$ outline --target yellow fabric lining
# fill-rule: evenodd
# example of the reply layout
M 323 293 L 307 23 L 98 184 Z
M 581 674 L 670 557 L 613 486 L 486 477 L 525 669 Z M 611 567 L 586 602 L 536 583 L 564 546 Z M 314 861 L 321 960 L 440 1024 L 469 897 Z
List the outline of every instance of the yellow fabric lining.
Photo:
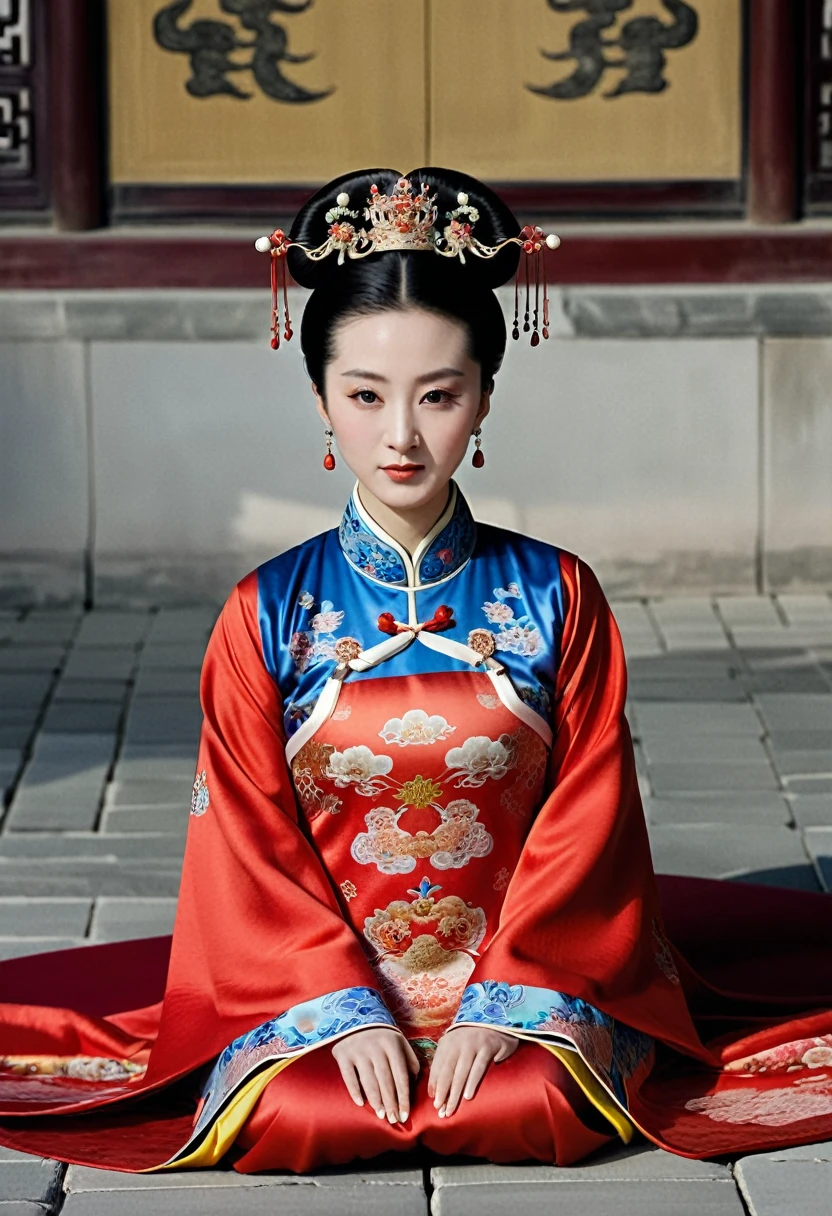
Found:
M 536 1041 L 556 1056 L 568 1070 L 589 1100 L 608 1120 L 613 1126 L 623 1142 L 629 1145 L 634 1133 L 634 1126 L 628 1117 L 614 1101 L 583 1060 L 577 1053 L 550 1043 Z
M 228 1104 L 217 1116 L 207 1131 L 204 1138 L 197 1147 L 184 1157 L 178 1158 L 161 1166 L 139 1172 L 154 1172 L 167 1169 L 204 1168 L 216 1165 L 234 1142 L 238 1133 L 267 1084 L 286 1067 L 295 1061 L 298 1056 L 278 1061 L 246 1081 L 234 1095 Z

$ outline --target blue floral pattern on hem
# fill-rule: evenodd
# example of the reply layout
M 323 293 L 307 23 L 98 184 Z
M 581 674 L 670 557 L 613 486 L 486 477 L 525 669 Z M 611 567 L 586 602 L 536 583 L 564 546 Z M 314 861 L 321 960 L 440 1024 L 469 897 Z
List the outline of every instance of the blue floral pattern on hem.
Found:
M 554 1036 L 575 1047 L 624 1109 L 628 1109 L 625 1082 L 654 1051 L 654 1040 L 649 1036 L 633 1029 L 580 998 L 559 991 L 495 981 L 484 981 L 469 985 L 464 992 L 452 1025 L 471 1023 L 518 1029 L 547 1038 Z
M 228 1098 L 254 1070 L 269 1062 L 300 1054 L 355 1029 L 380 1025 L 397 1027 L 395 1020 L 378 992 L 370 987 L 347 987 L 296 1005 L 232 1041 L 219 1056 L 202 1088 L 203 1105 L 189 1141 L 177 1157 L 211 1124 Z

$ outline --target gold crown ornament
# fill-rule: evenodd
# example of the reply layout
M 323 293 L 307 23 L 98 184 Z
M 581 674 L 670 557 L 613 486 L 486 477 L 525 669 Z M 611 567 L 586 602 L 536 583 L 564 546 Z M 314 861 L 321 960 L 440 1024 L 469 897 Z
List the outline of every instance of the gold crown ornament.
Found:
M 289 246 L 301 248 L 311 260 L 318 261 L 337 252 L 337 265 L 343 265 L 346 258 L 357 259 L 388 250 L 429 251 L 445 257 L 457 257 L 465 265 L 466 253 L 482 258 L 492 258 L 507 245 L 516 244 L 529 256 L 521 260 L 525 282 L 525 310 L 523 330 L 531 333 L 530 344 L 537 347 L 541 336 L 548 338 L 549 308 L 545 250 L 559 248 L 560 238 L 554 234 L 545 234 L 540 227 L 525 225 L 518 236 L 508 238 L 493 246 L 482 243 L 472 232 L 480 214 L 463 191 L 457 195 L 457 208 L 445 213 L 446 225 L 439 231 L 437 224 L 436 194 L 430 195 L 430 184 L 422 182 L 420 192 L 414 195 L 412 181 L 402 176 L 389 196 L 372 183 L 363 211 L 364 227 L 356 227 L 361 212 L 350 208 L 350 196 L 344 192 L 339 193 L 324 218 L 329 225 L 326 239 L 314 248 L 292 240 L 280 228 L 254 241 L 258 252 L 270 253 L 272 302 L 271 347 L 276 350 L 280 344 L 279 299 L 282 290 L 285 340 L 290 340 L 293 332 L 289 315 L 285 259 Z M 515 308 L 512 338 L 519 339 L 519 270 L 515 282 Z M 530 311 L 530 257 L 534 258 L 534 305 Z M 543 289 L 542 331 L 538 327 L 541 280 Z

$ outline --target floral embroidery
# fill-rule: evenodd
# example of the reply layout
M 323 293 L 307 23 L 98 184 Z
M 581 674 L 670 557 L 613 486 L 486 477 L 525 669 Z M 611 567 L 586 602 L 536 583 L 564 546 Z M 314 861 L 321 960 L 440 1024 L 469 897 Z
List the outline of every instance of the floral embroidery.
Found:
M 345 880 L 340 884 L 340 888 L 346 900 L 349 901 L 357 896 L 357 889 L 352 881 L 348 880 Z
M 333 749 L 330 755 L 328 766 L 324 775 L 334 781 L 336 785 L 342 788 L 354 784 L 358 793 L 373 797 L 388 785 L 381 779 L 393 768 L 393 762 L 390 757 L 374 754 L 365 744 L 348 747 L 343 753 Z
M 440 870 L 464 867 L 473 858 L 485 856 L 492 851 L 494 843 L 492 836 L 478 820 L 479 811 L 475 804 L 465 799 L 452 800 L 445 808 L 433 806 L 440 818 L 439 824 L 429 833 L 423 830 L 411 835 L 398 826 L 398 821 L 408 808 L 375 807 L 364 816 L 368 831 L 357 834 L 351 845 L 351 856 L 361 864 L 375 864 L 380 872 L 389 874 L 413 872 L 417 859 L 429 859 L 431 865 Z
M 501 891 L 505 889 L 508 883 L 510 876 L 510 872 L 506 867 L 502 867 L 495 875 L 493 885 L 493 889 L 497 891 Z
M 322 600 L 318 611 L 313 614 L 308 628 L 295 631 L 290 638 L 288 650 L 299 673 L 303 673 L 313 662 L 327 660 L 347 661 L 361 653 L 362 647 L 360 640 L 351 636 L 338 639 L 333 635 L 343 621 L 345 614 L 343 610 L 336 610 L 332 601 Z M 312 612 L 316 602 L 309 592 L 303 591 L 297 602 L 308 611 Z
M 521 700 L 543 716 L 548 717 L 551 704 L 551 698 L 547 690 L 540 684 L 534 687 L 524 684 L 519 686 L 517 690 Z
M 396 799 L 415 809 L 424 809 L 435 804 L 437 799 L 442 793 L 442 786 L 430 778 L 426 778 L 418 774 L 412 780 L 402 783 L 399 793 L 395 795 Z
M 455 726 L 450 725 L 442 715 L 428 715 L 424 709 L 410 709 L 400 718 L 390 718 L 378 733 L 388 744 L 396 743 L 402 746 L 423 744 L 428 745 L 443 739 L 456 730 Z
M 495 636 L 492 631 L 484 628 L 475 628 L 468 633 L 467 645 L 477 652 L 484 658 L 490 657 L 494 652 L 496 648 L 496 643 Z
M 501 704 L 499 697 L 493 694 L 485 693 L 477 693 L 477 699 L 482 706 L 488 709 L 497 709 Z
M 782 1127 L 805 1120 L 832 1115 L 832 1079 L 818 1076 L 813 1078 L 797 1078 L 790 1086 L 764 1089 L 753 1088 L 729 1089 L 689 1100 L 685 1104 L 685 1110 L 703 1113 L 716 1122 L 735 1124 L 756 1124 L 766 1127 Z
M 332 745 L 319 743 L 314 739 L 310 739 L 300 749 L 292 761 L 292 773 L 294 786 L 302 809 L 310 820 L 323 813 L 327 812 L 334 814 L 340 811 L 343 802 L 336 794 L 325 792 L 318 783 L 327 767 L 331 756 L 335 749 Z
M 748 1074 L 765 1073 L 772 1074 L 801 1071 L 805 1069 L 832 1068 L 832 1034 L 828 1034 L 789 1042 L 725 1064 L 723 1071 Z
M 338 708 L 333 712 L 331 716 L 333 720 L 345 720 L 349 718 L 352 712 L 352 705 L 347 705 Z
M 207 771 L 202 769 L 202 773 L 198 773 L 193 785 L 191 804 L 191 814 L 198 817 L 205 814 L 210 804 L 210 797 L 207 782 Z
M 493 590 L 495 601 L 485 601 L 482 607 L 488 621 L 500 627 L 493 635 L 496 650 L 508 651 L 521 655 L 532 656 L 541 652 L 543 648 L 543 639 L 539 630 L 527 614 L 515 617 L 514 609 L 505 600 L 512 598 L 522 599 L 522 592 L 516 582 L 510 582 L 507 588 L 498 587 Z
M 516 748 L 514 767 L 516 774 L 513 781 L 501 792 L 500 803 L 510 814 L 522 817 L 529 815 L 535 808 L 543 787 L 548 757 L 548 749 L 538 733 L 529 727 L 523 726 L 516 734 L 509 737 Z
M 490 777 L 499 781 L 515 763 L 515 749 L 511 735 L 504 734 L 494 741 L 487 736 L 470 736 L 461 747 L 453 748 L 446 753 L 445 760 L 449 769 L 455 770 L 456 786 L 480 786 Z
M 398 1019 L 407 1025 L 421 1029 L 445 1025 L 453 1015 L 474 965 L 473 955 L 486 934 L 485 911 L 453 895 L 434 898 L 443 889 L 424 876 L 418 886 L 406 892 L 416 897 L 411 901 L 395 900 L 365 919 L 364 934 L 379 953 L 373 964 L 379 976 L 383 992 Z
M 680 983 L 680 978 L 670 945 L 657 919 L 653 918 L 652 925 L 652 932 L 654 944 L 656 948 L 654 957 L 657 965 L 669 981 L 677 987 Z
M 147 1066 L 127 1059 L 115 1059 L 106 1057 L 42 1055 L 32 1056 L 12 1055 L 0 1057 L 0 1073 L 25 1076 L 36 1076 L 65 1077 L 83 1081 L 106 1082 L 121 1082 L 143 1074 Z

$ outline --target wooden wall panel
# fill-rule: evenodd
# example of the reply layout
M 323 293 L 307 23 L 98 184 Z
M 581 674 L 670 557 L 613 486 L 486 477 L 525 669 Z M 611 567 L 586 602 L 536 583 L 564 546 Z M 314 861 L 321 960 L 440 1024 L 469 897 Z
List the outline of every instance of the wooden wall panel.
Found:
M 607 0 L 593 5 L 572 0 L 477 0 L 475 10 L 469 0 L 431 0 L 431 95 L 430 138 L 432 163 L 453 164 L 488 179 L 503 181 L 601 182 L 738 179 L 742 168 L 742 0 Z M 696 33 L 684 46 L 658 45 L 672 40 L 675 22 L 680 39 L 685 37 L 684 22 L 696 21 Z M 540 52 L 566 53 L 571 44 L 583 57 L 548 60 Z M 569 97 L 542 96 L 526 86 L 570 93 Z M 599 38 L 611 43 L 600 50 L 604 62 L 623 66 L 598 67 Z M 634 84 L 660 87 L 659 92 L 627 91 Z
M 390 167 L 404 171 L 426 162 L 426 91 L 424 8 L 421 0 L 404 7 L 386 0 L 311 0 L 302 12 L 271 12 L 262 31 L 244 28 L 242 17 L 258 8 L 232 0 L 181 0 L 177 5 L 158 0 L 108 0 L 112 183 L 315 183 L 360 166 Z M 166 11 L 165 41 L 180 48 L 165 49 L 153 35 L 154 16 Z M 297 97 L 333 90 L 327 97 L 305 100 L 280 100 L 269 94 L 282 88 Z M 282 36 L 290 56 L 312 56 L 306 61 L 282 60 L 279 53 Z M 257 50 L 259 80 L 250 68 Z M 238 45 L 226 51 L 216 48 L 229 41 Z M 190 48 L 196 53 L 194 73 Z

